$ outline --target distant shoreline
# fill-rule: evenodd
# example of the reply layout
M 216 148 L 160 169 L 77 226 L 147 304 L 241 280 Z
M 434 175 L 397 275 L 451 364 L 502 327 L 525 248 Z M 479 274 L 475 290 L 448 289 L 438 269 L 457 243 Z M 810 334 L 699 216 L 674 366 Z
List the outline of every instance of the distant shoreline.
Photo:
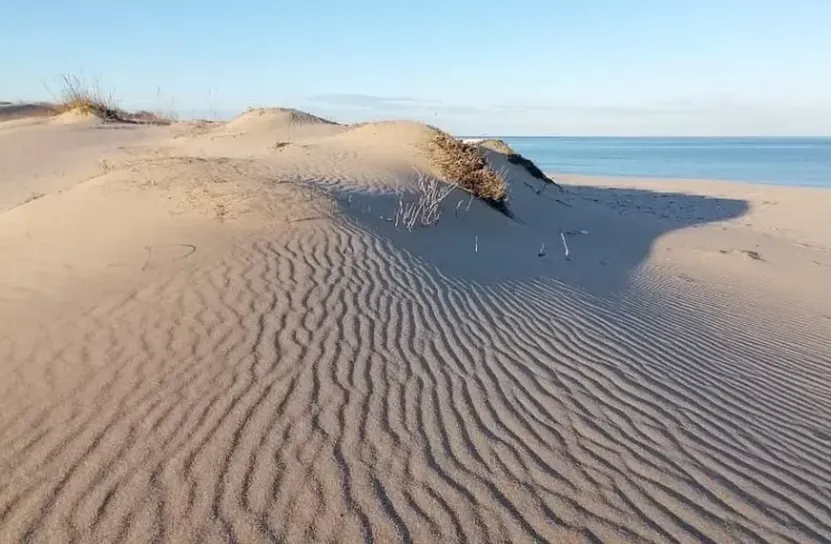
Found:
M 617 138 L 607 137 L 502 137 L 504 141 L 519 153 L 532 160 L 544 171 L 588 176 L 691 180 L 712 179 L 753 184 L 795 187 L 831 187 L 831 138 L 819 137 L 770 137 L 715 138 L 694 137 L 672 138 L 636 137 Z
M 487 140 L 500 140 L 518 153 L 531 160 L 543 171 L 562 176 L 566 175 L 655 180 L 721 180 L 726 182 L 770 186 L 831 188 L 831 138 L 819 137 L 671 137 L 559 137 L 541 136 L 511 137 L 505 136 L 488 138 L 462 136 L 461 140 L 470 143 L 478 143 Z
M 831 140 L 831 135 L 794 135 L 772 136 L 686 136 L 682 135 L 674 136 L 628 135 L 615 136 L 607 135 L 515 135 L 511 136 L 501 135 L 493 135 L 477 136 L 464 135 L 456 137 L 462 139 L 480 140 L 493 139 L 513 140 L 524 139 L 550 139 L 573 140 L 754 140 L 758 141 L 771 140 Z
M 810 184 L 781 183 L 765 181 L 754 181 L 733 179 L 711 178 L 702 178 L 671 176 L 625 175 L 607 175 L 574 173 L 544 170 L 545 175 L 558 182 L 569 184 L 575 182 L 592 182 L 593 184 L 607 182 L 610 187 L 621 183 L 632 184 L 652 183 L 661 184 L 671 183 L 688 184 L 728 184 L 733 186 L 742 185 L 757 187 L 783 188 L 803 190 L 817 190 L 826 191 L 831 190 L 831 180 L 828 185 Z

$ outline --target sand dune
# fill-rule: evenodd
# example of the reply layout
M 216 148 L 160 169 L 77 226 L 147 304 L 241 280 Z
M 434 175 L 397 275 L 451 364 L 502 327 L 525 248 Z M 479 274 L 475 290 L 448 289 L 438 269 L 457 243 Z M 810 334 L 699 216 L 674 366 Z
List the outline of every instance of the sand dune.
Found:
M 256 137 L 264 137 L 270 140 L 270 144 L 289 143 L 296 143 L 303 140 L 318 138 L 342 132 L 346 128 L 331 121 L 298 110 L 278 108 L 258 108 L 249 111 L 226 123 L 215 124 L 214 132 L 220 135 L 235 137 L 239 136 Z
M 396 206 L 418 198 L 417 174 L 438 175 L 425 152 L 431 128 L 407 122 L 341 126 L 287 110 L 268 110 L 220 123 L 181 123 L 163 127 L 30 121 L 1 128 L 0 238 L 0 542 L 822 542 L 831 540 L 831 233 L 825 218 L 831 199 L 826 191 L 750 187 L 713 182 L 654 182 L 569 178 L 559 192 L 492 151 L 487 154 L 494 167 L 506 171 L 514 220 L 457 189 L 443 201 L 439 223 L 410 231 L 395 222 Z
M 9 102 L 0 102 L 0 122 L 6 122 L 14 120 L 29 119 L 36 117 L 48 117 L 55 114 L 49 103 Z

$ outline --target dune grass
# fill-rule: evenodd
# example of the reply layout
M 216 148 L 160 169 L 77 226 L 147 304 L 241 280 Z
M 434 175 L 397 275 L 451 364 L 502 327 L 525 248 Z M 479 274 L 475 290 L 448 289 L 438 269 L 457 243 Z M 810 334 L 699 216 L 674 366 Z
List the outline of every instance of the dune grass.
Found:
M 561 186 L 549 177 L 544 174 L 534 162 L 518 153 L 508 154 L 506 159 L 513 164 L 523 167 L 528 173 L 537 179 L 553 185 L 562 190 Z
M 131 113 L 119 108 L 113 94 L 102 90 L 98 81 L 91 83 L 85 81 L 77 75 L 64 74 L 59 77 L 60 89 L 57 94 L 53 109 L 59 114 L 71 111 L 94 115 L 102 120 L 114 122 L 152 124 L 169 124 L 171 120 L 157 113 L 146 111 Z
M 476 145 L 502 154 L 507 155 L 515 154 L 515 151 L 511 148 L 509 144 L 500 139 L 490 138 L 477 142 Z
M 531 160 L 518 153 L 508 144 L 502 140 L 498 139 L 488 139 L 482 141 L 477 144 L 481 147 L 505 155 L 507 160 L 512 164 L 523 167 L 531 176 L 544 182 L 552 184 L 561 189 L 562 187 L 543 173 L 539 167 Z
M 478 146 L 461 141 L 444 132 L 437 130 L 430 143 L 431 161 L 443 177 L 461 187 L 506 215 L 511 216 L 508 204 L 508 188 L 504 174 L 493 169 L 488 163 L 482 150 Z
M 60 113 L 75 111 L 82 113 L 92 114 L 106 120 L 120 120 L 124 112 L 116 107 L 116 102 L 112 93 L 106 93 L 102 91 L 97 81 L 91 84 L 86 82 L 78 76 L 65 74 L 59 77 L 60 88 L 54 108 Z

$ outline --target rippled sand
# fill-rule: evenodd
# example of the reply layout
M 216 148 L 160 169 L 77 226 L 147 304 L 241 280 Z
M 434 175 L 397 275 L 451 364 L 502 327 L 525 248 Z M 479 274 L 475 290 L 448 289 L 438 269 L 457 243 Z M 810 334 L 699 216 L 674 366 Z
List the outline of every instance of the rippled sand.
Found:
M 347 128 L 290 110 L 254 111 L 226 124 L 180 123 L 167 127 L 112 125 L 90 118 L 24 118 L 0 124 L 0 542 L 822 542 L 831 539 L 831 243 L 829 192 L 705 182 L 655 182 L 567 178 L 562 191 L 548 188 L 494 152 L 489 158 L 510 175 L 513 220 L 457 191 L 446 200 L 439 224 L 409 232 L 392 219 L 399 196 L 415 189 L 414 170 L 431 173 L 421 145 L 429 130 L 416 123 L 379 123 Z

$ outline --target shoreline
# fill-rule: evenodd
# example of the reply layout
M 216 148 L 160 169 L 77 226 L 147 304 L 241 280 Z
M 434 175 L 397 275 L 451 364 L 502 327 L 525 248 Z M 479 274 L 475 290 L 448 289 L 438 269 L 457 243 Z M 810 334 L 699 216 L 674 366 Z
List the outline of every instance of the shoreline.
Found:
M 719 178 L 693 178 L 665 176 L 653 176 L 603 175 L 567 173 L 544 170 L 545 175 L 559 182 L 565 182 L 569 184 L 574 182 L 598 185 L 605 181 L 609 182 L 607 186 L 612 187 L 620 185 L 643 184 L 681 184 L 715 185 L 722 184 L 734 186 L 761 187 L 774 189 L 789 189 L 815 191 L 831 191 L 831 179 L 827 186 L 821 185 L 786 184 L 774 182 L 760 181 L 735 180 Z
M 497 137 L 533 161 L 544 171 L 565 175 L 608 177 L 618 176 L 655 179 L 720 180 L 761 185 L 831 188 L 831 138 L 775 137 L 722 138 L 716 137 L 685 138 L 665 137 L 648 138 L 634 137 L 566 137 L 562 138 L 540 137 Z
M 732 293 L 729 298 L 741 301 L 751 294 L 771 308 L 814 308 L 818 313 L 827 312 L 827 304 L 816 300 L 815 288 L 825 282 L 831 267 L 831 225 L 823 219 L 831 203 L 830 188 L 767 185 L 721 180 L 618 177 L 548 174 L 568 192 L 574 195 L 572 202 L 585 207 L 585 222 L 600 223 L 598 217 L 616 218 L 603 232 L 596 226 L 593 232 L 604 238 L 635 236 L 642 230 L 660 232 L 650 244 L 649 255 L 640 264 L 661 276 L 695 282 L 709 297 L 724 289 Z
M 629 202 L 625 194 L 629 192 L 642 196 L 632 197 L 635 203 L 645 199 L 649 205 L 670 214 L 662 200 L 671 200 L 675 197 L 693 197 L 707 201 L 717 201 L 721 199 L 744 203 L 747 207 L 744 213 L 732 218 L 730 222 L 768 237 L 785 238 L 797 243 L 809 242 L 831 248 L 831 226 L 826 226 L 823 221 L 824 210 L 831 206 L 831 187 L 805 187 L 758 184 L 725 180 L 661 178 L 644 178 L 621 176 L 593 176 L 545 173 L 566 188 L 595 190 L 608 189 L 621 191 L 613 199 L 617 199 L 615 207 L 618 211 L 626 210 L 628 206 L 636 206 L 626 214 L 644 218 L 645 207 Z M 700 225 L 721 228 L 722 221 L 705 221 Z M 693 210 L 701 204 L 693 204 Z

